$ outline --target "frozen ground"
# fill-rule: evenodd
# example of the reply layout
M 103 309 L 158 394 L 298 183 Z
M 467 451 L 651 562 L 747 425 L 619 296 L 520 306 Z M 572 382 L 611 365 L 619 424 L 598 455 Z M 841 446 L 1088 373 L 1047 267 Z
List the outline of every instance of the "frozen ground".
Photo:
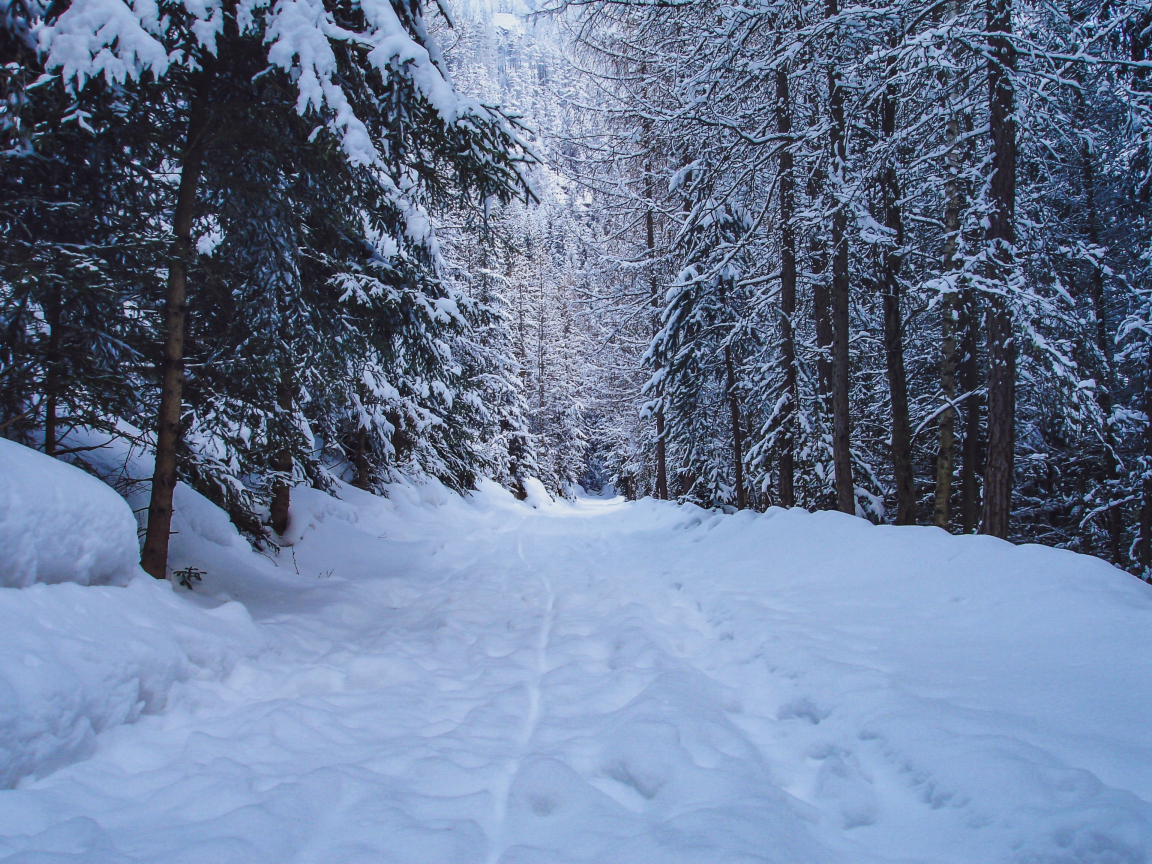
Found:
M 340 501 L 307 489 L 295 491 L 293 545 L 273 561 L 251 553 L 209 503 L 181 488 L 174 563 L 209 571 L 193 596 L 139 579 L 127 588 L 50 585 L 1 590 L 0 664 L 11 682 L 33 663 L 45 682 L 74 669 L 73 652 L 49 650 L 53 610 L 70 610 L 92 629 L 55 623 L 60 635 L 88 645 L 81 684 L 30 690 L 7 712 L 13 724 L 79 689 L 153 694 L 133 711 L 99 715 L 99 703 L 72 713 L 106 717 L 81 748 L 19 763 L 26 778 L 0 796 L 0 860 L 8 862 L 127 862 L 376 864 L 846 862 L 1135 864 L 1152 858 L 1152 589 L 1092 558 L 982 538 L 955 538 L 934 529 L 877 528 L 847 516 L 786 511 L 728 516 L 649 501 L 518 502 L 490 485 L 466 502 L 435 487 L 396 487 L 388 501 L 343 488 Z

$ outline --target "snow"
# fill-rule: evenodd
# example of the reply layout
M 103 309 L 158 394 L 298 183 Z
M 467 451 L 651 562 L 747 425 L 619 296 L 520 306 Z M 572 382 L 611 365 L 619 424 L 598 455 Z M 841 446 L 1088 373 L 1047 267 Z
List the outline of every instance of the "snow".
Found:
M 251 552 L 211 504 L 180 486 L 176 556 L 209 571 L 194 594 L 142 579 L 124 588 L 45 586 L 0 592 L 3 603 L 59 597 L 42 611 L 5 618 L 4 675 L 18 676 L 26 659 L 68 669 L 75 650 L 38 629 L 60 612 L 89 623 L 61 628 L 107 677 L 91 685 L 115 694 L 139 672 L 116 652 L 139 650 L 136 662 L 182 670 L 142 689 L 169 692 L 90 736 L 74 762 L 0 793 L 0 860 L 74 862 L 533 862 L 957 862 L 1143 862 L 1152 857 L 1152 747 L 1145 729 L 1152 707 L 1152 590 L 1094 558 L 928 529 L 877 527 L 843 514 L 777 510 L 729 515 L 659 502 L 585 497 L 557 501 L 529 482 L 527 503 L 488 483 L 465 500 L 433 484 L 391 486 L 387 500 L 341 485 L 333 495 L 295 488 L 290 545 L 266 557 Z M 23 701 L 11 716 L 51 715 L 56 702 Z
M 333 43 L 349 43 L 369 48 L 368 61 L 386 80 L 405 77 L 448 127 L 467 117 L 496 121 L 500 118 L 476 101 L 460 96 L 445 76 L 438 49 L 421 28 L 428 45 L 421 44 L 406 30 L 389 0 L 372 0 L 359 4 L 367 25 L 363 32 L 351 32 L 340 26 L 321 0 L 280 0 L 271 4 L 254 0 L 244 0 L 236 9 L 238 25 L 251 30 L 263 22 L 269 64 L 290 73 L 298 91 L 297 108 L 301 115 L 316 111 L 340 138 L 345 157 L 354 165 L 386 165 L 362 118 L 357 117 L 339 75 Z M 59 69 L 64 81 L 78 88 L 89 79 L 103 76 L 112 83 L 139 79 L 147 70 L 159 80 L 174 65 L 195 65 L 194 52 L 165 50 L 163 38 L 173 39 L 168 16 L 162 18 L 155 0 L 75 0 L 55 21 L 37 27 L 38 42 L 51 70 Z M 224 17 L 220 0 L 182 0 L 194 41 L 215 55 Z M 416 208 L 408 216 L 411 236 L 420 237 L 426 217 Z M 414 205 L 392 187 L 394 202 L 403 210 Z
M 96 751 L 98 733 L 165 709 L 183 681 L 217 679 L 230 670 L 241 656 L 258 653 L 264 642 L 241 604 L 233 602 L 206 611 L 174 595 L 171 585 L 142 574 L 125 587 L 82 587 L 74 584 L 36 585 L 22 590 L 0 589 L 0 788 L 10 788 L 21 778 L 41 776 Z
M 21 778 L 41 776 L 95 751 L 97 733 L 164 708 L 180 681 L 221 678 L 241 656 L 259 653 L 263 638 L 240 603 L 226 602 L 206 611 L 175 596 L 171 585 L 150 578 L 138 567 L 137 523 L 127 503 L 108 486 L 80 469 L 0 437 L 0 653 L 0 788 L 9 788 Z M 214 516 L 235 533 L 223 513 L 210 505 L 199 515 L 184 489 L 180 525 L 195 525 L 199 543 L 212 536 L 209 529 L 220 527 Z
M 494 26 L 502 30 L 519 35 L 523 34 L 523 27 L 520 18 L 514 14 L 501 12 L 492 14 L 492 22 Z
M 77 468 L 0 437 L 0 560 L 0 587 L 19 588 L 37 583 L 124 584 L 139 571 L 135 520 L 126 502 L 104 483 Z

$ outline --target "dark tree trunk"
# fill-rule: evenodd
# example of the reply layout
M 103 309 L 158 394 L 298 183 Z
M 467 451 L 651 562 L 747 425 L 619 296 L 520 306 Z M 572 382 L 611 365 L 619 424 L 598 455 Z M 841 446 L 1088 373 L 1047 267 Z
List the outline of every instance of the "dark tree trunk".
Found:
M 206 83 L 202 78 L 192 95 L 186 143 L 181 166 L 181 176 L 173 219 L 173 244 L 167 282 L 164 323 L 165 341 L 161 368 L 162 388 L 157 424 L 157 441 L 146 536 L 141 557 L 141 568 L 158 579 L 166 578 L 174 490 L 177 480 L 177 453 L 181 437 L 182 393 L 184 374 L 184 342 L 187 305 L 187 269 L 192 252 L 191 231 L 195 210 L 197 188 L 202 167 L 208 121 Z
M 545 407 L 545 318 L 543 277 L 541 273 L 539 287 L 540 299 L 538 325 L 538 344 L 537 348 L 538 358 L 537 366 L 538 378 L 538 416 L 542 418 Z
M 726 388 L 729 404 L 733 442 L 735 483 L 738 509 L 744 509 L 747 505 L 744 486 L 743 463 L 743 444 L 744 438 L 735 375 L 735 367 L 730 344 L 725 343 L 723 352 L 727 383 Z M 727 293 L 723 279 L 720 284 L 720 306 L 727 309 Z
M 831 182 L 835 203 L 832 218 L 832 283 L 830 300 L 832 335 L 832 391 L 833 437 L 832 444 L 837 504 L 838 509 L 846 513 L 855 514 L 855 499 L 850 450 L 849 299 L 848 215 L 839 195 L 843 191 L 846 156 L 843 76 L 834 64 L 828 72 L 830 107 L 829 153 L 832 173 Z M 828 18 L 838 14 L 837 0 L 827 0 Z
M 958 146 L 960 131 L 959 119 L 953 115 L 948 121 L 946 130 L 948 178 L 945 189 L 946 201 L 944 219 L 946 233 L 942 259 L 944 274 L 955 273 L 959 266 L 956 256 L 958 250 L 963 190 L 958 174 L 959 162 Z M 955 427 L 956 409 L 950 404 L 939 415 L 939 447 L 937 456 L 933 524 L 947 530 L 950 524 L 951 487 L 955 458 Z M 958 290 L 950 290 L 944 294 L 942 313 L 941 365 L 940 369 L 942 394 L 946 402 L 953 403 L 956 397 L 956 326 Z
M 270 520 L 273 531 L 278 535 L 284 535 L 288 529 L 289 519 L 291 487 L 291 477 L 293 470 L 293 458 L 292 449 L 286 438 L 284 444 L 273 459 L 273 467 L 277 474 L 273 484 L 270 508 Z M 288 372 L 283 371 L 277 389 L 277 399 L 282 432 L 287 436 L 292 425 L 291 418 L 294 403 L 293 390 Z
M 786 142 L 780 154 L 780 187 L 781 291 L 780 299 L 781 315 L 781 360 L 784 371 L 784 400 L 779 421 L 781 427 L 778 494 L 780 506 L 791 507 L 795 505 L 795 418 L 798 402 L 798 389 L 793 320 L 796 307 L 797 276 L 795 231 L 793 221 L 795 206 L 794 175 L 794 159 L 789 143 Z M 791 112 L 788 71 L 782 66 L 776 72 L 776 108 L 777 130 L 782 137 L 791 135 Z
M 61 362 L 60 349 L 62 302 L 60 286 L 54 281 L 50 292 L 47 313 L 47 322 L 49 329 L 49 338 L 46 358 L 45 381 L 45 424 L 44 453 L 49 456 L 56 456 L 58 441 L 58 402 L 61 383 L 60 366 Z
M 656 450 L 657 470 L 656 497 L 660 500 L 669 500 L 669 494 L 666 465 L 665 414 L 661 404 L 656 413 L 656 423 L 657 439 Z
M 965 425 L 961 472 L 961 520 L 963 533 L 972 534 L 978 526 L 981 501 L 979 478 L 983 476 L 983 442 L 981 436 L 981 414 L 984 402 L 983 397 L 974 392 L 980 385 L 980 368 L 978 358 L 980 327 L 980 315 L 976 297 L 973 291 L 965 290 L 960 298 L 962 319 L 961 348 L 958 370 L 961 390 L 969 395 L 964 402 Z
M 896 525 L 908 525 L 916 523 L 916 500 L 911 451 L 911 430 L 908 409 L 908 394 L 903 353 L 899 274 L 904 236 L 894 152 L 890 154 L 881 181 L 885 226 L 893 232 L 895 246 L 885 246 L 883 253 L 883 303 L 885 350 L 892 411 L 891 452 L 897 500 Z M 882 134 L 890 143 L 895 134 L 896 88 L 894 83 L 888 83 L 882 102 Z M 895 74 L 894 59 L 889 64 L 889 79 Z
M 368 431 L 362 427 L 356 432 L 354 458 L 354 465 L 356 472 L 354 483 L 356 487 L 365 490 L 370 489 L 370 471 L 367 456 Z
M 1006 293 L 1013 264 L 1016 154 L 1013 83 L 1010 77 L 1015 65 L 1014 47 L 1005 34 L 1011 33 L 1011 0 L 989 0 L 988 15 L 989 44 L 992 52 L 988 69 L 992 171 L 990 194 L 992 206 L 987 233 L 990 250 L 988 266 L 990 282 Z M 1007 539 L 1009 531 L 1014 465 L 1014 442 L 1016 349 L 1010 305 L 1002 292 L 990 296 L 986 315 L 989 358 L 988 438 L 982 533 Z
M 1144 436 L 1144 474 L 1142 484 L 1142 498 L 1140 516 L 1139 552 L 1140 575 L 1145 578 L 1149 578 L 1152 561 L 1152 343 L 1148 351 L 1146 374 L 1144 385 L 1144 410 L 1146 421 Z
M 825 276 L 827 269 L 827 249 L 820 232 L 816 231 L 811 236 L 808 249 L 809 267 L 813 283 L 813 314 L 817 351 L 816 359 L 818 400 L 819 408 L 825 417 L 831 416 L 832 384 L 832 332 L 829 288 Z M 809 177 L 806 191 L 809 199 L 816 200 L 822 197 L 825 179 L 821 170 L 817 167 Z
M 735 480 L 737 501 L 736 505 L 738 509 L 743 510 L 746 506 L 742 458 L 743 444 L 743 437 L 740 416 L 740 412 L 735 380 L 734 365 L 730 346 L 724 345 L 724 357 L 727 376 L 727 388 L 730 407 L 733 439 Z
M 831 415 L 832 407 L 833 369 L 832 354 L 833 334 L 831 318 L 831 307 L 829 286 L 824 276 L 826 268 L 826 259 L 823 248 L 817 248 L 813 257 L 812 273 L 815 278 L 813 288 L 813 300 L 816 342 L 818 351 L 817 368 L 818 385 L 821 408 L 827 416 Z
M 980 532 L 1005 539 L 1008 535 L 1011 509 L 1012 475 L 1014 468 L 1014 405 L 1015 351 L 1012 341 L 1012 325 L 1011 316 L 1004 299 L 997 297 L 991 300 L 987 314 L 987 334 L 990 363 L 988 393 L 988 437 L 985 474 L 983 519 Z
M 657 431 L 656 454 L 657 471 L 655 497 L 661 500 L 669 500 L 666 460 L 665 421 L 663 402 L 663 387 L 661 386 L 656 395 L 659 402 L 655 418 Z M 649 206 L 645 214 L 646 228 L 646 239 L 649 261 L 653 262 L 655 255 L 654 216 L 651 207 L 652 188 L 650 167 L 646 172 L 645 189 Z M 651 304 L 655 309 L 659 309 L 658 282 L 657 275 L 654 268 L 650 274 L 650 286 Z M 654 321 L 654 330 L 658 327 L 658 323 Z

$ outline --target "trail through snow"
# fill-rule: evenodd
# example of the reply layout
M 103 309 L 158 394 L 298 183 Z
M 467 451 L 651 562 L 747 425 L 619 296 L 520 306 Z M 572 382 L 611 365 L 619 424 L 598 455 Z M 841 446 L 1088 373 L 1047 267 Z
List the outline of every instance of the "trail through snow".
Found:
M 1145 862 L 1152 859 L 1152 635 L 1152 591 L 1093 558 L 922 529 L 876 528 L 842 515 L 784 511 L 730 516 L 656 502 L 584 499 L 569 505 L 534 496 L 535 510 L 489 485 L 467 502 L 434 487 L 394 489 L 391 501 L 342 488 L 340 500 L 303 488 L 294 493 L 293 544 L 272 561 L 249 552 L 206 503 L 184 490 L 175 565 L 197 564 L 210 574 L 189 601 L 210 606 L 234 598 L 247 606 L 264 641 L 222 678 L 192 678 L 174 686 L 164 709 L 100 733 L 91 757 L 0 793 L 0 861 L 81 862 L 512 864 L 726 862 Z

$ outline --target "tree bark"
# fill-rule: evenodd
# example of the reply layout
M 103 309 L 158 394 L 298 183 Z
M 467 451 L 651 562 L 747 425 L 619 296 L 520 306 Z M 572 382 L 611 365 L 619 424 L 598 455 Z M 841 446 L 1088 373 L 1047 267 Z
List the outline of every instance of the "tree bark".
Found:
M 60 335 L 62 307 L 61 288 L 54 280 L 49 296 L 47 315 L 47 322 L 49 329 L 49 338 L 45 367 L 45 424 L 44 451 L 46 455 L 54 457 L 57 453 L 58 439 L 58 404 L 60 385 Z
M 828 71 L 830 119 L 829 148 L 832 193 L 835 201 L 832 219 L 832 283 L 830 300 L 832 333 L 832 385 L 833 437 L 832 444 L 837 506 L 842 512 L 855 514 L 855 499 L 850 448 L 849 297 L 848 215 L 842 200 L 846 159 L 846 128 L 844 112 L 844 92 L 842 76 L 837 66 L 833 65 Z M 837 0 L 827 0 L 827 14 L 830 19 L 838 14 Z
M 744 436 L 736 387 L 735 368 L 730 344 L 726 342 L 723 348 L 723 354 L 727 381 L 726 390 L 729 403 L 734 456 L 734 469 L 737 504 L 737 508 L 741 510 L 747 506 L 744 484 L 743 463 L 743 448 Z M 727 310 L 727 297 L 729 292 L 725 290 L 725 281 L 721 279 L 719 287 L 720 306 Z
M 366 429 L 362 427 L 356 433 L 354 457 L 354 465 L 356 472 L 353 486 L 368 491 L 370 484 L 369 469 L 367 455 L 367 445 L 368 433 Z
M 798 402 L 798 388 L 793 320 L 796 305 L 797 274 L 795 229 L 793 223 L 795 208 L 794 158 L 790 146 L 786 143 L 780 153 L 780 187 L 781 293 L 780 297 L 781 317 L 781 360 L 784 371 L 784 400 L 779 421 L 782 432 L 780 446 L 778 494 L 780 507 L 795 507 L 795 418 Z M 777 131 L 782 136 L 791 136 L 791 110 L 788 72 L 783 66 L 776 71 L 776 109 Z
M 730 345 L 724 345 L 724 357 L 727 376 L 727 388 L 730 407 L 733 439 L 735 480 L 737 501 L 736 505 L 738 509 L 743 510 L 746 506 L 742 458 L 743 440 L 739 404 L 737 395 L 733 360 Z
M 962 320 L 960 357 L 958 366 L 960 389 L 969 395 L 964 402 L 965 425 L 961 471 L 961 521 L 963 534 L 972 534 L 977 528 L 981 506 L 979 477 L 983 476 L 983 456 L 984 448 L 981 436 L 981 414 L 984 403 L 983 397 L 975 392 L 980 385 L 980 366 L 978 360 L 980 321 L 977 299 L 973 291 L 965 290 L 959 298 Z
M 833 371 L 832 353 L 833 335 L 831 316 L 830 290 L 824 275 L 827 268 L 826 250 L 818 241 L 814 241 L 814 247 L 812 251 L 813 305 L 817 352 L 817 373 L 820 407 L 826 416 L 831 416 L 832 409 Z
M 164 325 L 165 339 L 161 368 L 162 388 L 157 424 L 156 458 L 149 505 L 147 531 L 141 557 L 141 567 L 157 579 L 166 578 L 174 490 L 177 480 L 177 453 L 181 437 L 182 391 L 184 376 L 184 342 L 187 305 L 187 269 L 192 252 L 191 231 L 205 147 L 208 121 L 206 82 L 202 79 L 192 93 L 186 142 L 181 167 L 181 176 L 173 219 L 173 242 L 166 289 Z
M 947 403 L 939 418 L 939 447 L 937 456 L 933 524 L 947 530 L 950 524 L 951 487 L 954 468 L 956 410 L 952 405 L 956 397 L 956 322 L 958 299 L 958 291 L 954 287 L 944 293 L 942 314 L 941 364 L 940 369 L 942 394 Z M 946 201 L 944 218 L 945 228 L 942 268 L 945 275 L 955 273 L 959 266 L 956 256 L 959 244 L 960 220 L 963 191 L 958 174 L 959 158 L 957 151 L 960 133 L 959 119 L 954 115 L 947 121 L 946 136 L 948 147 L 947 165 L 948 175 L 945 188 Z
M 809 268 L 813 278 L 813 313 L 816 342 L 817 404 L 821 419 L 821 435 L 828 426 L 828 422 L 832 415 L 833 370 L 832 353 L 833 333 L 832 328 L 830 291 L 826 276 L 828 262 L 827 248 L 819 232 L 813 232 L 809 247 Z M 823 176 L 818 168 L 809 179 L 807 191 L 810 200 L 817 200 L 823 193 Z M 817 507 L 835 506 L 835 488 L 834 483 L 830 502 L 826 493 L 822 495 Z
M 660 500 L 669 500 L 666 460 L 665 421 L 663 402 L 663 390 L 662 385 L 657 392 L 658 406 L 655 419 L 657 432 L 656 453 L 657 472 L 655 497 Z M 645 181 L 645 190 L 648 207 L 645 214 L 646 228 L 646 241 L 649 261 L 654 262 L 655 250 L 654 214 L 651 208 L 652 190 L 650 166 L 646 166 Z M 650 291 L 651 303 L 655 310 L 659 308 L 658 281 L 653 262 L 650 276 Z M 654 321 L 654 336 L 659 323 Z
M 992 171 L 990 194 L 992 206 L 986 238 L 989 245 L 988 277 L 997 292 L 990 295 L 986 319 L 989 360 L 988 437 L 982 533 L 1006 539 L 1009 531 L 1014 465 L 1014 439 L 1016 348 L 1011 311 L 1007 296 L 1013 263 L 1016 153 L 1013 83 L 1010 76 L 1015 66 L 1015 49 L 1006 34 L 1011 32 L 1011 0 L 989 0 L 987 29 L 992 53 L 988 69 Z
M 1144 436 L 1143 472 L 1139 540 L 1138 546 L 1139 554 L 1140 574 L 1142 578 L 1149 579 L 1152 566 L 1152 343 L 1149 344 L 1144 386 L 1144 410 L 1146 421 Z
M 273 460 L 273 467 L 277 474 L 273 484 L 270 508 L 270 520 L 273 531 L 278 535 L 284 535 L 288 529 L 293 461 L 292 449 L 287 438 Z M 288 371 L 284 370 L 281 375 L 277 390 L 277 401 L 280 414 L 279 423 L 284 434 L 290 437 L 291 415 L 293 408 L 293 389 Z
M 543 276 L 542 271 L 539 277 L 539 305 L 537 359 L 538 387 L 538 416 L 543 420 L 545 405 L 545 318 Z
M 891 452 L 897 502 L 896 525 L 908 525 L 916 523 L 916 497 L 911 452 L 911 429 L 908 410 L 908 393 L 903 351 L 899 274 L 904 239 L 895 156 L 891 151 L 881 181 L 885 226 L 892 232 L 895 245 L 885 247 L 882 256 L 882 283 L 886 364 L 890 390 L 892 419 Z M 895 74 L 895 62 L 893 57 L 889 62 L 889 83 L 885 90 L 881 108 L 883 137 L 890 142 L 894 136 L 897 92 L 891 77 Z

